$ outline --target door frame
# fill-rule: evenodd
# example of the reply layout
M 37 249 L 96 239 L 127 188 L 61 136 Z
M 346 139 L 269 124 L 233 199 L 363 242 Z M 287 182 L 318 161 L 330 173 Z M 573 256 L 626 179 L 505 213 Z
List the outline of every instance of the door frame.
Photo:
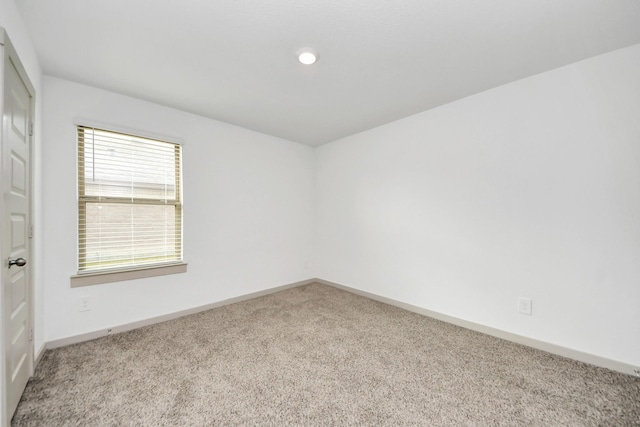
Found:
M 3 167 L 2 150 L 4 143 L 4 88 L 6 67 L 13 64 L 29 93 L 31 97 L 29 109 L 30 118 L 28 143 L 29 147 L 29 184 L 28 188 L 29 194 L 27 199 L 28 207 L 28 234 L 27 245 L 29 257 L 27 265 L 27 284 L 29 315 L 28 319 L 30 339 L 27 364 L 29 376 L 33 376 L 35 351 L 34 334 L 35 321 L 34 286 L 33 276 L 34 270 L 34 255 L 33 232 L 34 214 L 33 216 L 34 198 L 33 192 L 34 188 L 34 139 L 33 124 L 35 120 L 35 89 L 30 80 L 27 73 L 20 60 L 18 54 L 10 40 L 4 28 L 0 27 L 0 142 L 0 177 L 4 172 Z M 13 413 L 8 413 L 7 404 L 8 394 L 6 389 L 7 385 L 6 376 L 5 330 L 4 295 L 4 285 L 7 274 L 6 266 L 8 255 L 4 253 L 0 244 L 0 260 L 2 261 L 1 278 L 3 288 L 0 291 L 0 305 L 3 309 L 3 313 L 0 317 L 0 351 L 2 362 L 0 366 L 0 374 L 2 402 L 0 402 L 0 425 L 10 425 Z M 7 232 L 4 228 L 4 217 L 0 223 L 0 241 L 2 241 Z M 4 195 L 0 199 L 0 211 L 4 216 Z

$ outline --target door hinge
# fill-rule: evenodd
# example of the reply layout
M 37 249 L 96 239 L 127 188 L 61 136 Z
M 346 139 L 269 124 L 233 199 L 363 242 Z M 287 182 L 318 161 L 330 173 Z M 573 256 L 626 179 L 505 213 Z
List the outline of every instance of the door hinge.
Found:
M 33 341 L 33 328 L 31 328 L 30 331 L 29 337 L 29 341 Z
M 34 127 L 33 122 L 30 122 L 29 125 L 29 136 L 32 136 L 33 134 L 33 129 Z
M 28 233 L 28 237 L 29 239 L 33 238 L 34 228 L 32 224 L 29 227 Z

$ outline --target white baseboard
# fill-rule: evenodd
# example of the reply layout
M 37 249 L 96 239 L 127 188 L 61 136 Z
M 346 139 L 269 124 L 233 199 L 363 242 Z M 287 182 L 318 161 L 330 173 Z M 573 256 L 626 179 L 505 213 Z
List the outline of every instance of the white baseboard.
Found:
M 118 333 L 120 333 L 182 317 L 215 308 L 259 297 L 292 288 L 316 282 L 316 279 L 308 279 L 302 281 L 275 287 L 220 301 L 167 314 L 134 322 L 119 325 L 97 331 L 87 333 L 54 340 L 46 343 L 46 348 L 51 349 L 91 340 Z
M 394 306 L 419 314 L 449 323 L 478 332 L 530 347 L 550 353 L 634 376 L 640 376 L 640 367 L 616 360 L 606 358 L 577 350 L 538 340 L 454 317 L 388 298 L 340 284 L 317 278 L 315 282 L 324 284 Z
M 35 354 L 33 368 L 35 372 L 35 370 L 40 362 L 44 354 L 48 347 L 46 342 L 41 345 L 40 349 L 37 350 Z
M 110 328 L 55 340 L 45 343 L 37 354 L 34 366 L 36 367 L 45 350 L 78 343 L 155 324 L 208 310 L 214 308 L 255 298 L 288 289 L 313 283 L 320 283 L 359 295 L 413 312 L 478 332 L 527 346 L 550 353 L 634 376 L 640 376 L 638 372 L 640 368 L 634 365 L 546 342 L 468 321 L 451 316 L 347 286 L 322 279 L 316 278 L 301 281 L 264 290 L 205 305 L 126 324 L 114 326 Z

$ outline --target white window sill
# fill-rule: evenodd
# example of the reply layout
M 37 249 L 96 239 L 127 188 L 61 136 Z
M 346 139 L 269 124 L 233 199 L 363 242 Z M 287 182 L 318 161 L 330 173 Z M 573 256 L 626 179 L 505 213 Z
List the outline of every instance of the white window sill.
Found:
M 172 274 L 183 273 L 187 271 L 187 263 L 177 263 L 173 264 L 159 265 L 121 270 L 103 271 L 79 274 L 71 276 L 71 288 L 100 284 L 138 279 Z

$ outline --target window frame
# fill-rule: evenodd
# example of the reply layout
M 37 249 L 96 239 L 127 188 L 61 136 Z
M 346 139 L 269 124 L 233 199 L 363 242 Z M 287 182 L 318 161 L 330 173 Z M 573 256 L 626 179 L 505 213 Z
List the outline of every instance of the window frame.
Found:
M 187 264 L 183 258 L 184 239 L 183 220 L 183 193 L 182 142 L 174 139 L 142 132 L 122 129 L 112 126 L 88 123 L 84 121 L 75 121 L 74 126 L 76 138 L 76 165 L 77 217 L 78 224 L 77 233 L 77 274 L 71 276 L 71 287 L 77 287 L 171 274 L 187 272 Z M 179 259 L 154 263 L 131 265 L 89 270 L 85 268 L 87 260 L 83 258 L 84 251 L 83 226 L 83 219 L 86 225 L 86 204 L 95 202 L 106 203 L 123 203 L 135 205 L 151 205 L 158 204 L 175 206 L 176 212 L 176 224 L 179 231 Z M 85 141 L 80 141 L 81 128 L 101 131 L 119 134 L 128 137 L 148 139 L 159 142 L 174 145 L 176 150 L 174 156 L 176 168 L 175 185 L 175 198 L 170 201 L 165 200 L 124 197 L 87 196 L 85 192 L 84 167 L 84 153 Z

